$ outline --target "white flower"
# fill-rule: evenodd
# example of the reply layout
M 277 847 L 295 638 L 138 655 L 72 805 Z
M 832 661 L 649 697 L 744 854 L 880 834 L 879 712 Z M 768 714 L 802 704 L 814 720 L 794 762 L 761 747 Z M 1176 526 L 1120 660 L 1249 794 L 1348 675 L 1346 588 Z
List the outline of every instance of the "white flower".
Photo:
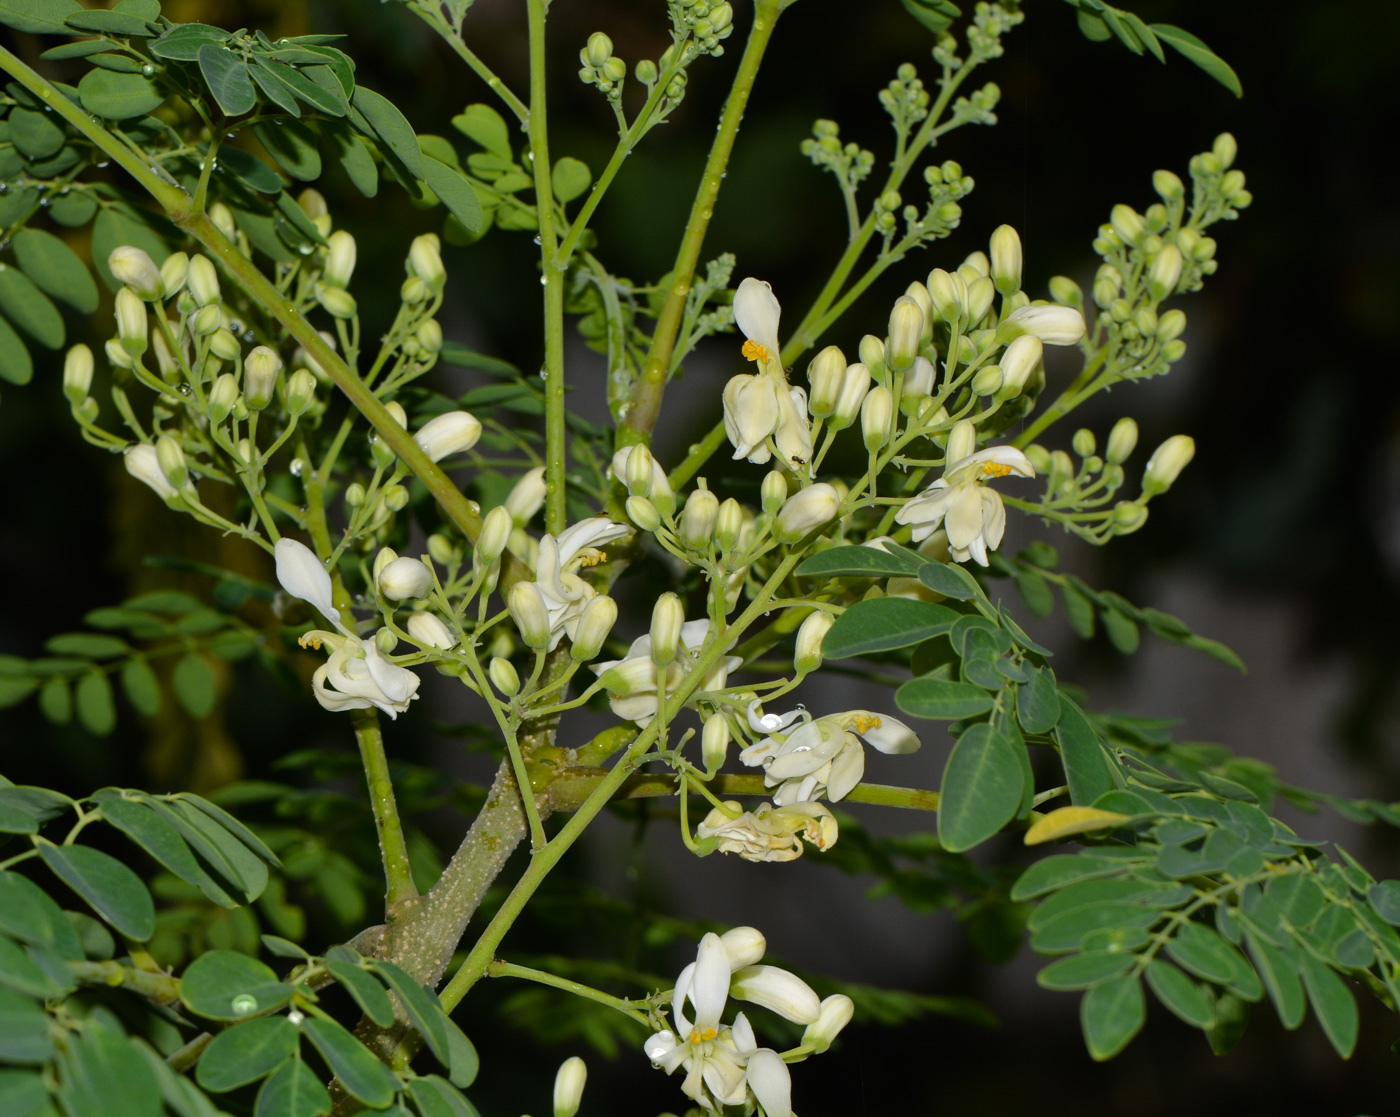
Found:
M 724 422 L 729 439 L 735 447 L 734 460 L 745 458 L 759 465 L 770 461 L 774 447 L 786 466 L 801 468 L 811 459 L 812 449 L 805 390 L 789 385 L 781 363 L 778 336 L 780 306 L 768 283 L 749 277 L 741 283 L 734 297 L 735 322 L 748 339 L 741 348 L 744 357 L 759 364 L 759 373 L 735 375 L 723 391 Z
M 137 444 L 126 449 L 124 453 L 124 465 L 129 474 L 144 483 L 165 500 L 178 495 L 178 491 L 168 480 L 160 464 L 155 446 L 148 444 Z
M 861 739 L 885 754 L 908 754 L 917 750 L 921 743 L 915 732 L 896 718 L 857 709 L 805 722 L 791 733 L 773 732 L 738 754 L 745 765 L 765 768 L 765 786 L 777 788 L 772 799 L 778 807 L 811 802 L 824 792 L 830 801 L 839 801 L 859 783 L 864 774 L 864 755 Z
M 767 282 L 750 277 L 743 280 L 736 290 L 733 302 L 735 322 L 747 339 L 742 348 L 743 355 L 750 360 L 758 361 L 761 368 L 769 367 L 780 360 L 780 345 L 778 335 L 781 307 Z
M 459 410 L 444 413 L 428 421 L 414 435 L 414 441 L 420 446 L 431 461 L 437 462 L 452 454 L 469 449 L 477 443 L 482 432 L 481 423 L 468 412 Z
M 988 565 L 987 553 L 999 546 L 1005 527 L 1005 509 L 999 494 L 981 484 L 986 477 L 1001 477 L 1010 474 L 1032 478 L 1036 472 L 1022 451 L 1009 446 L 999 446 L 985 449 L 948 464 L 943 477 L 936 481 L 923 493 L 907 502 L 895 515 L 896 522 L 913 525 L 913 541 L 922 542 L 942 524 L 947 532 L 950 554 L 955 561 L 964 562 L 971 558 L 983 567 Z
M 363 640 L 342 622 L 340 613 L 332 603 L 332 582 L 323 564 L 307 546 L 284 536 L 275 546 L 276 574 L 285 592 L 311 604 L 339 630 L 339 634 L 318 630 L 309 631 L 298 640 L 302 647 L 331 647 L 330 659 L 313 673 L 313 693 L 324 709 L 335 711 L 376 707 L 395 719 L 415 697 L 420 681 L 418 675 L 387 660 L 372 637 Z
M 786 1065 L 774 1050 L 758 1048 L 751 1025 L 742 1012 L 727 1026 L 720 1021 L 734 979 L 746 975 L 752 985 L 753 999 L 799 1023 L 813 1024 L 820 1014 L 816 995 L 795 976 L 773 967 L 746 967 L 751 959 L 732 956 L 726 944 L 732 932 L 723 938 L 710 932 L 702 938 L 695 962 L 687 966 L 677 978 L 671 1002 L 676 1031 L 663 1030 L 648 1038 L 643 1049 L 653 1065 L 670 1073 L 682 1067 L 687 1073 L 681 1090 L 696 1103 L 711 1111 L 727 1105 L 743 1105 L 752 1098 L 766 1117 L 791 1117 L 791 1081 Z
M 605 555 L 596 545 L 609 542 L 629 533 L 632 528 L 611 521 L 605 517 L 594 517 L 572 525 L 556 538 L 548 533 L 541 538 L 536 569 L 536 583 L 545 602 L 550 626 L 549 650 L 553 651 L 564 634 L 573 639 L 579 617 L 596 591 L 575 573 L 581 566 L 592 566 L 605 560 Z
M 1083 316 L 1072 307 L 1056 305 L 1036 305 L 1022 307 L 1010 313 L 998 329 L 998 338 L 1004 340 L 1027 334 L 1038 337 L 1044 344 L 1059 345 L 1075 344 L 1086 334 Z
M 753 811 L 744 811 L 738 801 L 727 801 L 723 808 L 715 807 L 697 827 L 696 836 L 701 840 L 716 839 L 715 848 L 724 853 L 736 853 L 743 859 L 753 861 L 791 861 L 804 853 L 803 838 L 823 851 L 835 844 L 838 836 L 837 820 L 826 807 L 816 802 L 793 803 L 783 807 L 765 803 Z
M 648 633 L 634 641 L 624 659 L 597 663 L 589 668 L 601 677 L 610 694 L 610 705 L 615 715 L 645 727 L 656 714 L 658 707 L 658 687 L 662 680 L 661 671 L 651 658 L 652 637 Z M 696 656 L 708 638 L 711 624 L 703 619 L 682 624 L 678 653 L 666 667 L 664 678 L 666 693 L 674 693 L 693 669 Z M 723 656 L 704 678 L 688 706 L 704 692 L 721 689 L 727 685 L 728 673 L 743 664 L 739 656 Z

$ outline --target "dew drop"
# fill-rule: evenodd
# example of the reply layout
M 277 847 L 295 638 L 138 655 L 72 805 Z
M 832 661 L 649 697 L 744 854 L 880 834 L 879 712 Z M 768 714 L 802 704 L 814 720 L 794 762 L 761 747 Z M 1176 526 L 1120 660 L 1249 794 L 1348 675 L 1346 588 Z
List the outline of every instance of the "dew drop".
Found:
M 300 458 L 295 458 L 290 464 L 290 470 L 293 476 L 300 477 L 304 472 L 306 465 L 305 461 Z
M 177 391 L 183 396 L 189 397 L 192 392 L 191 386 L 187 383 L 182 383 L 177 386 Z
M 251 329 L 242 333 L 242 339 L 245 343 L 252 344 L 256 339 L 256 335 Z
M 141 72 L 143 75 L 148 77 L 153 75 L 155 71 L 154 67 L 150 64 L 146 64 L 141 67 Z
M 542 242 L 541 236 L 537 235 L 533 238 L 533 243 L 536 245 L 540 245 Z

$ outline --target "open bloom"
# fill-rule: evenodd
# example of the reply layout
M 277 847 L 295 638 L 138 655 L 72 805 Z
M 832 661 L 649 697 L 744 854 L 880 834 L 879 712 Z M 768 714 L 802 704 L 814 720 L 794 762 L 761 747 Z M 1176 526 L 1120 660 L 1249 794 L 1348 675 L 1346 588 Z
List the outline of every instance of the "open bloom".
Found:
M 789 385 L 781 363 L 778 336 L 780 306 L 768 283 L 749 277 L 740 284 L 734 298 L 735 321 L 747 339 L 741 350 L 746 359 L 758 363 L 758 374 L 739 374 L 730 379 L 723 392 L 724 422 L 729 439 L 735 447 L 734 458 L 764 464 L 771 459 L 774 447 L 786 466 L 800 470 L 813 456 L 805 390 Z
M 714 1110 L 727 1105 L 742 1105 L 752 1099 L 767 1117 L 791 1117 L 791 1081 L 786 1065 L 774 1050 L 758 1047 L 752 1027 L 741 1011 L 728 1026 L 720 1021 L 730 994 L 759 1003 L 798 1023 L 810 1025 L 818 1020 L 822 1009 L 814 991 L 794 975 L 775 967 L 757 965 L 752 943 L 757 940 L 757 958 L 761 958 L 763 938 L 750 928 L 736 928 L 722 936 L 709 933 L 702 938 L 695 962 L 686 966 L 677 979 L 671 1002 L 676 1029 L 654 1033 L 643 1046 L 653 1065 L 670 1073 L 681 1067 L 687 1072 L 681 1090 L 703 1108 Z
M 861 739 L 885 754 L 908 754 L 917 750 L 921 743 L 916 734 L 900 720 L 860 709 L 807 721 L 790 732 L 773 731 L 738 754 L 745 765 L 765 768 L 765 786 L 777 788 L 772 797 L 776 806 L 809 804 L 824 792 L 829 801 L 839 801 L 859 783 L 864 774 L 864 752 Z
M 373 638 L 364 641 L 341 621 L 341 614 L 332 603 L 332 580 L 319 559 L 304 545 L 285 536 L 275 544 L 276 577 L 286 592 L 312 605 L 339 631 L 312 630 L 301 637 L 299 644 L 319 648 L 324 644 L 331 649 L 330 659 L 313 674 L 313 693 L 323 708 L 333 711 L 376 707 L 395 719 L 416 696 L 420 680 L 416 674 L 391 662 L 380 652 Z
M 616 715 L 645 727 L 656 714 L 659 700 L 658 689 L 663 681 L 662 669 L 657 667 L 651 656 L 652 637 L 648 634 L 633 641 L 624 659 L 593 664 L 591 669 L 601 677 L 610 694 L 610 706 Z M 664 685 L 667 693 L 674 693 L 694 668 L 696 657 L 708 637 L 710 626 L 709 621 L 698 620 L 683 623 L 677 653 L 664 670 Z M 704 692 L 726 687 L 729 672 L 738 668 L 743 661 L 740 657 L 722 656 L 706 675 L 692 698 L 692 702 Z
M 835 843 L 838 836 L 837 821 L 828 808 L 817 802 L 802 802 L 781 806 L 765 803 L 752 811 L 745 811 L 737 801 L 727 801 L 723 808 L 715 807 L 697 828 L 696 835 L 700 840 L 715 839 L 715 848 L 724 853 L 736 853 L 743 859 L 754 861 L 791 861 L 804 853 L 803 838 L 823 852 Z
M 605 517 L 593 517 L 572 525 L 556 538 L 548 533 L 541 538 L 536 569 L 536 583 L 545 602 L 549 624 L 548 650 L 554 650 L 563 635 L 574 637 L 579 618 L 596 591 L 576 573 L 581 567 L 597 565 L 607 557 L 597 546 L 628 534 L 632 528 L 611 521 Z
M 1005 527 L 1005 509 L 999 493 L 981 484 L 986 478 L 1013 475 L 1033 478 L 1035 470 L 1022 451 L 1009 446 L 998 446 L 985 449 L 948 464 L 943 477 L 937 480 L 923 493 L 907 502 L 895 515 L 896 522 L 913 525 L 913 541 L 922 542 L 941 525 L 946 529 L 950 554 L 955 561 L 964 562 L 971 558 L 981 566 L 988 566 L 987 552 L 999 546 Z

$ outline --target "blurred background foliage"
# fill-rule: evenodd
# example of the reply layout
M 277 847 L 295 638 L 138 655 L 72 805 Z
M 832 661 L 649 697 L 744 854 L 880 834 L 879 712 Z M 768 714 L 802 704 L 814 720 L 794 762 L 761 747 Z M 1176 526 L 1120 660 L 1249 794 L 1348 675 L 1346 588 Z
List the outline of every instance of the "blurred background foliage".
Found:
M 957 262 L 1002 221 L 1017 226 L 1027 247 L 1027 290 L 1039 296 L 1051 274 L 1092 277 L 1091 237 L 1115 201 L 1146 208 L 1154 168 L 1177 168 L 1221 130 L 1234 132 L 1255 203 L 1238 224 L 1218 231 L 1220 272 L 1187 304 L 1189 354 L 1170 378 L 1123 390 L 1085 416 L 1102 433 L 1120 413 L 1138 417 L 1146 446 L 1180 430 L 1195 435 L 1199 455 L 1144 531 L 1101 553 L 1052 539 L 1086 581 L 1179 614 L 1199 631 L 1235 644 L 1255 670 L 1246 682 L 1185 652 L 1145 649 L 1135 660 L 1055 631 L 1059 673 L 1139 715 L 1187 715 L 1182 737 L 1226 733 L 1230 747 L 1278 765 L 1287 781 L 1389 800 L 1400 796 L 1400 723 L 1392 699 L 1400 666 L 1400 392 L 1392 340 L 1400 294 L 1400 207 L 1386 162 L 1398 104 L 1391 72 L 1400 8 L 1367 0 L 1261 5 L 1141 0 L 1138 15 L 1190 28 L 1237 69 L 1247 95 L 1240 101 L 1174 56 L 1167 67 L 1079 36 L 1071 8 L 1036 2 L 984 78 L 1002 87 L 998 127 L 959 129 L 935 157 L 957 159 L 978 182 L 951 240 L 889 272 L 830 338 L 849 352 L 911 279 Z M 968 1004 L 925 1003 L 948 1012 L 904 1020 L 914 1002 L 889 1004 L 885 1022 L 851 1029 L 838 1056 L 805 1064 L 797 1076 L 799 1109 L 809 1113 L 914 1112 L 1155 1114 L 1384 1112 L 1395 1095 L 1394 1017 L 1363 1001 L 1362 1043 L 1352 1063 L 1339 1063 L 1312 1022 L 1289 1034 L 1264 1010 L 1231 1056 L 1217 1060 L 1195 1032 L 1158 1010 L 1141 1039 L 1110 1065 L 1091 1064 L 1073 1021 L 1077 1000 L 1036 990 L 1029 959 L 991 966 L 890 868 L 883 889 L 903 896 L 915 916 L 893 915 L 891 898 L 844 922 L 905 918 L 902 984 L 920 994 L 983 998 L 1000 1025 L 968 1027 Z M 109 738 L 45 723 L 32 702 L 4 712 L 0 764 L 8 778 L 82 795 L 105 783 L 207 792 L 248 780 L 226 804 L 269 827 L 288 866 L 286 899 L 276 887 L 258 909 L 262 929 L 325 945 L 376 919 L 373 840 L 347 727 L 305 699 L 309 663 L 288 657 L 281 686 L 252 660 L 220 666 L 220 703 L 197 722 L 170 702 L 151 720 L 124 712 Z M 0 400 L 0 577 L 9 590 L 0 629 L 0 653 L 35 656 L 49 633 L 79 629 L 85 611 L 154 587 L 208 594 L 210 578 L 141 562 L 143 554 L 181 555 L 268 580 L 262 555 L 170 516 L 115 463 L 78 441 L 53 366 Z M 743 128 L 705 250 L 738 254 L 738 272 L 768 278 L 791 314 L 814 296 L 845 237 L 840 197 L 797 151 L 816 117 L 829 117 L 884 162 L 892 134 L 874 95 L 906 60 L 933 79 L 926 38 L 895 1 L 800 0 L 783 18 Z M 341 32 L 363 83 L 390 95 L 421 132 L 450 134 L 448 118 L 487 93 L 398 5 L 367 0 L 166 0 L 168 17 L 287 34 Z M 741 3 L 729 54 L 694 68 L 686 103 L 639 147 L 598 216 L 600 252 L 615 274 L 646 282 L 667 271 L 749 14 Z M 519 958 L 591 953 L 636 967 L 683 929 L 660 918 L 658 869 L 625 843 L 649 809 L 628 805 L 614 845 L 600 844 L 510 941 Z M 495 230 L 474 246 L 448 250 L 447 337 L 529 369 L 539 361 L 534 248 L 528 236 Z M 470 736 L 435 732 L 433 720 L 474 711 L 436 698 L 385 731 L 414 818 L 417 871 L 428 882 L 460 836 L 490 764 Z M 575 81 L 573 56 L 592 30 L 607 30 L 623 59 L 655 58 L 667 43 L 661 4 L 574 0 L 551 11 L 553 151 L 601 168 L 612 145 L 612 117 L 602 97 Z M 510 1061 L 524 1031 L 473 1029 L 495 1004 L 558 1044 L 550 1058 L 579 1051 L 552 995 L 486 986 L 461 1011 L 489 1069 L 474 1095 L 485 1113 L 546 1104 L 552 1072 L 537 1062 L 534 1094 Z M 360 245 L 360 275 L 397 274 L 408 238 L 441 222 L 391 189 L 368 201 L 333 174 L 319 186 Z M 644 1067 L 637 1035 L 593 1030 L 595 1047 L 621 1046 L 625 1057 L 607 1066 L 594 1054 L 585 1114 L 674 1107 L 676 1087 Z M 660 428 L 658 458 L 668 464 L 717 417 L 719 388 L 735 363 L 728 338 L 703 345 Z M 524 10 L 507 0 L 478 0 L 467 18 L 468 39 L 516 88 L 524 87 Z M 891 980 L 815 902 L 801 917 L 846 980 Z M 777 873 L 820 890 L 830 870 L 733 864 L 722 877 L 761 913 Z M 1316 822 L 1384 875 L 1395 875 L 1395 835 Z M 190 942 L 237 946 L 252 933 L 238 922 L 199 928 L 172 886 L 169 919 Z M 580 411 L 602 418 L 602 362 L 578 345 L 570 373 Z M 843 828 L 843 866 L 868 888 L 879 842 Z M 610 908 L 581 886 L 587 878 L 619 885 Z M 43 46 L 16 34 L 13 47 L 31 63 Z M 1044 532 L 1013 527 L 1007 550 Z M 383 326 L 362 298 L 368 337 Z M 718 881 L 713 860 L 696 881 Z

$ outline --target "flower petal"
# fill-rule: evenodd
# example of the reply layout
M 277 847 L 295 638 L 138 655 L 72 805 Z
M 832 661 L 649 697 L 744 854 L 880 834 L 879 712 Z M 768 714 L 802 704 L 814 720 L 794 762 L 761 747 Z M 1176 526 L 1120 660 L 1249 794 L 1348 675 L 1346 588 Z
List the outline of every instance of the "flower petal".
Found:
M 863 778 L 864 768 L 864 750 L 858 743 L 853 747 L 844 748 L 832 761 L 827 780 L 827 796 L 833 802 L 842 800 Z
M 747 1081 L 766 1117 L 792 1117 L 791 1100 L 791 1079 L 787 1066 L 778 1053 L 769 1049 L 759 1049 L 748 1056 L 747 1064 Z
M 809 1024 L 817 1020 L 820 1010 L 820 999 L 808 985 L 795 975 L 779 967 L 767 965 L 752 965 L 736 971 L 729 990 L 734 997 L 765 1007 L 796 1023 Z
M 907 754 L 917 751 L 922 743 L 913 730 L 898 719 L 883 714 L 878 717 L 878 724 L 862 731 L 857 729 L 857 734 L 878 751 L 888 754 Z
M 330 576 L 317 556 L 302 543 L 284 536 L 276 543 L 274 551 L 277 579 L 287 593 L 312 605 L 333 624 L 340 625 L 340 612 L 333 606 L 333 590 Z
M 731 974 L 728 955 L 719 936 L 708 932 L 701 940 L 688 994 L 690 1000 L 696 1011 L 695 1027 L 702 1031 L 708 1028 L 718 1028 L 720 1017 L 727 999 Z
M 743 280 L 735 292 L 733 307 L 736 324 L 748 339 L 766 348 L 775 362 L 779 358 L 780 346 L 778 337 L 781 307 L 769 283 L 750 277 Z

